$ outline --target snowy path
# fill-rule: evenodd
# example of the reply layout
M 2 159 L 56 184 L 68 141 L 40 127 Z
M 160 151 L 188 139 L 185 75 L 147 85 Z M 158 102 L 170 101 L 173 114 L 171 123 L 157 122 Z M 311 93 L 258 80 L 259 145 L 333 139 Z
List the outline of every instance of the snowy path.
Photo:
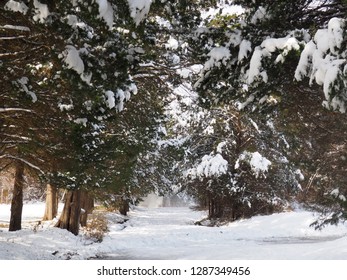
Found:
M 202 218 L 202 212 L 193 212 L 187 208 L 154 208 L 150 209 L 138 208 L 130 214 L 129 221 L 122 225 L 112 225 L 109 236 L 104 239 L 103 245 L 105 250 L 104 254 L 99 255 L 100 258 L 111 259 L 254 259 L 347 259 L 347 230 L 345 226 L 327 228 L 323 231 L 316 231 L 308 226 L 314 219 L 311 213 L 305 212 L 297 212 L 276 214 L 269 216 L 255 217 L 249 220 L 240 221 L 223 227 L 207 227 L 197 226 L 193 223 Z
M 202 212 L 192 212 L 190 209 L 182 207 L 178 208 L 169 207 L 167 208 L 138 208 L 129 214 L 129 221 L 122 225 L 115 225 L 111 226 L 111 232 L 108 238 L 105 238 L 104 243 L 110 245 L 110 247 L 117 246 L 116 252 L 107 254 L 106 258 L 129 259 L 176 259 L 181 257 L 184 252 L 182 248 L 196 246 L 192 241 L 191 235 L 196 235 L 199 231 L 200 227 L 194 226 L 194 222 L 202 218 Z
M 109 231 L 101 243 L 93 243 L 83 235 L 75 236 L 67 231 L 52 227 L 55 221 L 46 223 L 34 231 L 31 225 L 20 231 L 10 232 L 5 228 L 0 228 L 0 259 L 14 260 L 19 259 L 26 260 L 49 259 L 121 259 L 128 260 L 137 259 L 141 260 L 150 259 L 158 260 L 189 259 L 193 260 L 204 259 L 216 260 L 221 259 L 265 260 L 336 259 L 347 260 L 347 225 L 332 226 L 318 232 L 308 226 L 315 220 L 311 212 L 304 211 L 298 211 L 255 217 L 251 219 L 235 222 L 223 227 L 213 227 L 195 226 L 194 222 L 202 219 L 206 215 L 202 212 L 195 212 L 187 208 L 137 208 L 129 213 L 129 220 L 122 224 L 116 222 L 121 220 L 119 215 L 114 213 L 106 213 L 109 223 Z M 23 221 L 34 221 L 42 216 L 44 204 L 28 204 L 24 208 Z M 9 205 L 0 205 L 0 220 L 9 221 Z

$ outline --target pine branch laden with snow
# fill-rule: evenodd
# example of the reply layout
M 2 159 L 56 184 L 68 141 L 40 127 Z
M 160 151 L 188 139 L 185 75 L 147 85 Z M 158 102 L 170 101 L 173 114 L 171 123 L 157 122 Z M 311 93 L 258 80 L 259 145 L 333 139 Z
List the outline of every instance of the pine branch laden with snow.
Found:
M 143 150 L 151 135 L 150 126 L 154 113 L 143 113 L 146 106 L 154 110 L 155 106 L 146 102 L 144 97 L 140 97 L 140 104 L 132 105 L 133 111 L 124 112 L 117 122 L 113 121 L 114 116 L 123 111 L 131 97 L 139 92 L 136 83 L 130 74 L 136 71 L 136 66 L 142 58 L 138 53 L 131 53 L 132 48 L 144 54 L 142 38 L 136 38 L 135 32 L 129 35 L 128 27 L 133 27 L 132 18 L 119 12 L 128 7 L 120 7 L 115 1 L 99 0 L 89 1 L 91 5 L 86 5 L 86 1 L 57 1 L 43 5 L 40 0 L 31 1 L 30 9 L 23 1 L 11 1 L 6 1 L 5 11 L 6 15 L 0 19 L 0 31 L 6 34 L 24 34 L 20 37 L 11 36 L 9 55 L 15 59 L 0 62 L 0 67 L 8 70 L 7 74 L 0 78 L 6 83 L 4 104 L 0 110 L 1 115 L 15 115 L 18 120 L 14 127 L 9 125 L 5 128 L 7 135 L 13 134 L 13 128 L 23 129 L 23 137 L 35 130 L 35 136 L 22 145 L 30 145 L 30 153 L 41 153 L 47 161 L 45 165 L 32 163 L 32 169 L 36 166 L 49 177 L 52 173 L 50 161 L 56 153 L 60 155 L 56 157 L 56 172 L 70 173 L 77 178 L 74 186 L 102 187 L 110 186 L 114 189 L 121 184 L 111 182 L 122 180 L 131 173 L 131 165 L 139 152 Z M 19 13 L 23 14 L 15 25 L 2 22 L 9 18 L 15 18 Z M 105 161 L 114 166 L 114 170 L 107 170 L 108 176 L 105 175 Z M 59 186 L 66 186 L 64 178 L 55 183 Z M 44 51 L 39 53 L 30 51 L 33 46 Z M 16 86 L 16 94 L 9 95 Z M 26 118 L 27 128 L 21 122 Z M 41 127 L 36 127 L 39 118 Z M 46 120 L 52 120 L 48 126 Z M 126 156 L 133 157 L 127 160 Z M 137 114 L 141 115 L 140 121 Z M 119 162 L 115 163 L 115 157 Z
M 86 53 L 88 51 L 85 49 L 77 50 L 74 46 L 70 45 L 67 45 L 62 55 L 63 55 L 63 60 L 65 64 L 66 64 L 68 69 L 72 69 L 73 70 L 78 74 L 80 75 L 82 81 L 83 81 L 88 84 L 91 84 L 92 75 L 90 72 L 89 74 L 85 73 L 85 66 L 83 61 L 80 56 L 80 54 Z
M 346 45 L 342 45 L 346 38 L 347 21 L 345 19 L 333 18 L 329 22 L 328 27 L 317 31 L 313 39 L 306 43 L 304 49 L 301 54 L 299 62 L 295 74 L 295 79 L 299 81 L 308 76 L 311 85 L 314 81 L 319 85 L 323 86 L 323 90 L 325 95 L 326 101 L 322 104 L 326 107 L 334 110 L 338 110 L 342 113 L 346 113 L 347 90 L 347 54 Z
M 250 166 L 252 171 L 255 178 L 263 177 L 266 178 L 266 173 L 268 172 L 271 165 L 271 161 L 264 157 L 258 152 L 251 153 L 251 152 L 246 151 L 241 154 L 237 160 L 234 167 L 236 170 L 240 168 L 240 164 L 241 162 L 245 162 Z
M 206 155 L 202 157 L 201 161 L 196 167 L 189 170 L 187 172 L 186 176 L 193 178 L 191 179 L 198 178 L 204 178 L 217 177 L 227 173 L 228 169 L 228 162 L 223 158 L 221 154 L 218 154 L 214 155 Z
M 264 102 L 263 95 L 256 99 L 254 93 L 261 87 L 270 88 L 281 84 L 281 76 L 277 77 L 274 69 L 286 69 L 287 65 L 292 64 L 295 57 L 300 57 L 294 73 L 283 70 L 289 83 L 293 79 L 300 82 L 309 79 L 309 85 L 317 84 L 321 86 L 326 100 L 322 103 L 326 108 L 346 113 L 347 94 L 346 89 L 347 82 L 346 19 L 334 17 L 329 20 L 326 27 L 318 30 L 313 34 L 303 28 L 283 31 L 281 35 L 265 30 L 267 21 L 272 20 L 268 10 L 261 7 L 249 18 L 240 15 L 238 19 L 240 26 L 230 30 L 222 30 L 213 27 L 202 30 L 198 38 L 209 37 L 209 40 L 204 40 L 207 55 L 207 59 L 194 88 L 203 91 L 210 90 L 210 99 L 217 99 L 213 102 L 233 99 L 232 93 L 238 98 L 242 92 L 251 99 L 241 104 L 247 105 L 255 101 Z M 222 33 L 218 40 L 213 36 L 217 36 L 218 32 Z M 218 94 L 213 92 L 216 87 L 220 89 Z M 220 82 L 216 81 L 218 74 L 220 78 Z M 214 24 L 211 18 L 209 25 Z M 308 14 L 312 7 L 308 7 Z M 284 31 L 286 36 L 282 38 Z M 225 73 L 229 72 L 229 78 Z M 250 11 L 246 10 L 245 15 Z

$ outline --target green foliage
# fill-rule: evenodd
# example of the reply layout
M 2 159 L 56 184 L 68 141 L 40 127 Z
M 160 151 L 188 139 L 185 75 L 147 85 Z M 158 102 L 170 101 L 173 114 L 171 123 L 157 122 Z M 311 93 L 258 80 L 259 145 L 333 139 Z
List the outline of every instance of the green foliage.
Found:
M 232 15 L 218 15 L 211 20 L 208 24 L 207 26 L 226 30 L 233 30 L 237 28 L 240 28 L 240 24 L 237 19 L 238 19 L 238 16 L 234 14 L 230 14 Z
M 344 163 L 342 158 L 346 149 L 339 128 L 344 127 L 343 121 L 316 107 L 319 97 L 303 99 L 299 97 L 302 92 L 320 93 L 318 88 L 309 89 L 309 74 L 301 81 L 293 82 L 294 74 L 305 46 L 318 29 L 325 28 L 332 16 L 341 17 L 347 11 L 345 1 L 330 1 L 321 6 L 314 6 L 315 1 L 222 1 L 228 4 L 239 4 L 246 10 L 240 15 L 218 13 L 202 22 L 201 10 L 220 6 L 218 1 L 189 1 L 183 0 L 153 1 L 148 17 L 136 25 L 130 15 L 127 0 L 107 1 L 113 11 L 113 26 L 100 15 L 98 3 L 92 0 L 84 1 L 41 1 L 49 6 L 50 15 L 41 22 L 34 21 L 35 10 L 31 0 L 27 14 L 15 13 L 1 8 L 0 27 L 8 24 L 29 27 L 30 31 L 0 29 L 0 36 L 13 37 L 6 46 L 0 39 L 0 71 L 5 74 L 0 78 L 3 89 L 0 100 L 5 108 L 18 108 L 22 110 L 1 114 L 1 153 L 16 156 L 19 148 L 24 159 L 34 164 L 57 186 L 73 189 L 82 188 L 96 193 L 98 197 L 110 201 L 131 200 L 152 190 L 162 193 L 170 191 L 173 184 L 202 202 L 208 200 L 211 217 L 228 217 L 232 219 L 280 210 L 285 207 L 300 185 L 296 168 L 302 169 L 308 179 L 317 174 L 311 181 L 306 178 L 303 185 L 316 184 L 307 193 L 313 197 L 331 191 L 332 174 L 336 175 L 335 182 L 342 187 L 345 183 L 342 173 L 337 171 Z M 185 103 L 185 96 L 171 96 L 170 92 L 183 82 L 195 82 L 195 90 L 199 92 L 200 106 L 193 102 L 184 105 L 188 113 L 185 128 L 164 117 L 164 106 L 170 102 Z M 181 171 L 196 168 L 204 155 L 214 156 L 219 154 L 228 162 L 228 171 L 219 176 L 183 177 Z M 329 86 L 329 92 L 325 92 L 327 107 L 340 110 L 337 105 L 347 101 L 345 61 L 339 65 L 339 76 Z M 249 160 L 250 154 L 258 152 L 273 163 L 269 171 L 261 176 L 255 175 Z M 340 49 L 325 51 L 327 56 L 345 60 L 346 34 L 345 28 Z M 330 122 L 334 123 L 332 135 L 338 135 L 333 139 L 326 133 L 318 133 L 322 125 L 327 132 Z M 318 114 L 324 119 L 315 122 L 307 120 Z M 270 40 L 290 39 L 287 45 Z M 340 147 L 336 153 L 324 143 Z M 178 73 L 183 70 L 190 73 L 183 79 Z M 325 156 L 331 163 L 331 167 L 323 166 Z M 167 44 L 169 39 L 177 41 L 177 47 Z M 335 209 L 344 209 L 345 205 L 339 201 Z M 197 65 L 204 65 L 200 74 L 195 71 Z M 216 150 L 223 141 L 225 145 L 221 152 Z M 139 90 L 136 97 L 134 83 Z M 305 198 L 310 204 L 314 204 L 311 199 Z M 168 133 L 162 132 L 165 125 Z M 67 58 L 73 53 L 72 61 Z M 2 165 L 10 164 L 7 159 Z
M 45 22 L 36 22 L 32 19 L 35 12 L 31 4 L 27 15 L 21 15 L 22 26 L 30 26 L 30 35 L 37 40 L 33 46 L 37 43 L 44 51 L 27 52 L 31 57 L 17 56 L 17 61 L 22 61 L 22 70 L 10 60 L 1 63 L 1 66 L 13 68 L 12 73 L 19 76 L 5 76 L 9 85 L 18 78 L 28 77 L 29 84 L 28 89 L 36 94 L 38 102 L 32 103 L 30 95 L 21 89 L 22 85 L 17 83 L 3 96 L 2 103 L 9 107 L 23 107 L 26 102 L 27 108 L 35 112 L 30 117 L 28 129 L 22 126 L 24 133 L 21 135 L 29 140 L 23 147 L 27 155 L 27 159 L 31 159 L 40 154 L 42 163 L 37 163 L 54 186 L 72 189 L 82 188 L 90 190 L 99 189 L 109 192 L 126 192 L 138 155 L 149 146 L 158 117 L 160 103 L 156 107 L 154 99 L 137 98 L 137 104 L 125 104 L 126 110 L 120 113 L 123 106 L 119 104 L 127 101 L 116 95 L 119 90 L 127 94 L 129 87 L 134 88 L 130 74 L 136 74 L 139 64 L 145 57 L 140 48 L 145 47 L 144 33 L 137 33 L 130 17 L 127 1 L 111 1 L 114 12 L 114 23 L 116 28 L 110 29 L 99 15 L 99 7 L 96 1 L 56 1 L 47 3 L 50 13 Z M 91 76 L 90 82 L 82 79 L 82 74 L 67 62 L 68 49 L 74 48 L 83 64 L 83 74 Z M 112 91 L 115 95 L 115 108 L 109 108 L 105 91 Z M 10 51 L 22 53 L 22 46 L 14 40 Z M 7 17 L 1 18 L 6 20 L 14 13 L 6 10 Z M 22 113 L 19 117 L 23 119 L 28 116 Z M 131 33 L 124 28 L 132 29 Z M 31 46 L 29 42 L 24 47 Z M 14 132 L 6 131 L 9 135 Z M 132 50 L 141 50 L 137 53 Z

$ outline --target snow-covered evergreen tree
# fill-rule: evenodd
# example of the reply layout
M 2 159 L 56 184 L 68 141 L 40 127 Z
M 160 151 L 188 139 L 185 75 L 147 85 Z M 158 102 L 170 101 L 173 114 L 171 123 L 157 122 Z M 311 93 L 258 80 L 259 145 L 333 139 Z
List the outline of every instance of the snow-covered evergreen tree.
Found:
M 208 199 L 211 217 L 228 216 L 232 219 L 275 210 L 285 206 L 290 195 L 300 187 L 299 179 L 305 178 L 304 184 L 317 172 L 322 179 L 328 172 L 327 168 L 312 169 L 301 160 L 303 154 L 316 162 L 321 161 L 317 151 L 329 157 L 334 166 L 343 164 L 345 145 L 340 138 L 320 137 L 338 148 L 338 153 L 316 142 L 307 153 L 300 153 L 315 136 L 314 124 L 304 119 L 308 114 L 299 114 L 300 122 L 288 114 L 298 114 L 295 106 L 310 99 L 298 98 L 299 92 L 319 92 L 323 105 L 320 112 L 308 102 L 306 111 L 334 121 L 336 117 L 327 116 L 323 108 L 346 113 L 346 2 L 341 0 L 329 1 L 243 1 L 123 0 L 19 1 L 9 0 L 1 4 L 0 37 L 0 70 L 4 75 L 0 77 L 4 90 L 1 96 L 1 163 L 4 167 L 15 159 L 49 178 L 56 186 L 69 188 L 72 192 L 81 189 L 92 191 L 100 197 L 131 199 L 152 189 L 162 193 L 173 188 L 183 190 L 202 201 Z M 344 188 L 329 185 L 323 178 L 322 192 L 342 199 L 345 195 Z M 309 138 L 302 134 L 308 126 Z M 338 185 L 343 183 L 343 176 L 339 176 Z M 337 202 L 340 210 L 345 207 Z
M 306 83 L 322 85 L 325 99 L 324 105 L 328 108 L 345 112 L 345 106 L 346 94 L 345 89 L 346 25 L 344 17 L 347 8 L 342 1 L 278 1 L 272 4 L 265 1 L 234 1 L 244 8 L 243 14 L 222 14 L 217 17 L 207 19 L 206 28 L 200 34 L 200 38 L 207 38 L 205 46 L 207 58 L 203 69 L 195 85 L 203 93 L 202 97 L 206 96 L 208 102 L 218 102 L 230 100 L 238 100 L 240 109 L 252 102 L 263 104 L 269 100 L 273 91 L 284 92 L 286 87 L 299 84 L 304 79 Z
M 288 149 L 277 147 L 276 152 L 283 153 L 289 161 L 302 169 L 307 177 L 304 182 L 305 186 L 322 192 L 329 196 L 332 190 L 336 197 L 344 196 L 345 190 L 339 189 L 339 196 L 327 183 L 328 173 L 333 174 L 344 165 L 338 158 L 343 159 L 343 152 L 346 148 L 345 144 L 337 137 L 328 141 L 339 147 L 338 152 L 334 152 L 322 142 L 315 141 L 314 145 L 307 148 L 309 152 L 300 154 L 295 150 L 299 148 L 303 151 L 312 138 L 324 138 L 311 128 L 317 127 L 317 123 L 323 123 L 322 127 L 327 128 L 324 119 L 333 123 L 340 122 L 339 118 L 317 107 L 313 99 L 320 98 L 324 108 L 345 113 L 346 109 L 346 16 L 347 6 L 345 1 L 278 1 L 274 2 L 262 1 L 233 1 L 237 5 L 230 14 L 231 4 L 220 0 L 220 10 L 216 13 L 209 13 L 203 28 L 199 29 L 198 39 L 194 40 L 203 44 L 196 50 L 205 60 L 202 70 L 195 83 L 195 87 L 198 91 L 204 104 L 213 108 L 217 104 L 229 103 L 246 112 L 252 112 L 258 115 L 252 119 L 265 121 L 263 116 L 270 115 L 274 124 L 268 128 L 266 134 L 271 138 L 271 129 L 282 135 Z M 328 172 L 318 168 L 313 171 L 311 167 L 333 153 L 336 157 L 329 156 L 337 165 Z M 337 221 L 336 217 L 342 217 L 345 210 L 344 204 L 335 199 L 333 221 Z M 295 124 L 289 112 L 300 117 Z M 264 143 L 267 148 L 274 139 L 268 138 Z M 343 135 L 343 124 L 336 133 Z M 310 157 L 311 162 L 303 159 L 301 155 Z M 338 180 L 332 185 L 340 185 L 344 181 Z M 305 93 L 312 93 L 311 102 Z M 322 203 L 316 196 L 315 205 Z M 330 213 L 331 208 L 324 209 Z
M 145 147 L 150 138 L 151 124 L 155 122 L 156 108 L 143 97 L 138 98 L 138 107 L 133 105 L 133 111 L 124 112 L 125 104 L 138 90 L 131 75 L 137 73 L 139 64 L 147 54 L 144 49 L 147 36 L 139 26 L 147 14 L 138 15 L 137 9 L 140 2 L 132 1 L 59 1 L 44 3 L 36 0 L 27 2 L 9 0 L 0 9 L 8 15 L 15 15 L 21 18 L 21 24 L 15 20 L 3 23 L 4 29 L 12 46 L 8 53 L 1 53 L 1 66 L 8 74 L 2 77 L 8 90 L 3 96 L 1 112 L 25 118 L 46 120 L 47 124 L 42 122 L 40 129 L 35 130 L 35 138 L 28 137 L 24 125 L 21 139 L 26 139 L 25 147 L 33 146 L 41 137 L 46 140 L 26 151 L 30 156 L 39 160 L 38 153 L 44 158 L 37 169 L 49 177 L 53 185 L 67 188 L 73 191 L 83 188 L 90 190 L 103 187 L 108 191 L 122 191 L 138 153 Z M 7 125 L 4 129 L 10 137 L 16 138 Z M 153 106 L 147 110 L 155 112 L 145 114 L 146 108 L 141 106 Z M 147 1 L 144 9 L 148 9 L 152 1 Z M 15 157 L 4 152 L 3 158 Z M 28 105 L 23 106 L 25 99 L 29 99 Z

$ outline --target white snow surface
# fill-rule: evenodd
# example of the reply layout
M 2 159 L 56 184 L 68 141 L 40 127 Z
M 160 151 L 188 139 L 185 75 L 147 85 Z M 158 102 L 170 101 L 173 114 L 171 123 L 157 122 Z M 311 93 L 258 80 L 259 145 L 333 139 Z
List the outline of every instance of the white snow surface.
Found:
M 101 243 L 94 243 L 83 235 L 75 236 L 67 231 L 53 227 L 55 221 L 44 222 L 35 228 L 44 211 L 44 203 L 24 204 L 23 213 L 23 230 L 10 232 L 5 228 L 0 228 L 0 259 L 4 260 L 85 259 L 93 258 L 104 259 L 196 259 L 210 259 L 281 260 L 322 259 L 326 260 L 335 259 L 345 260 L 347 256 L 347 226 L 342 224 L 338 226 L 329 226 L 321 231 L 314 230 L 310 225 L 316 219 L 313 213 L 298 209 L 292 212 L 279 213 L 268 216 L 257 216 L 250 219 L 242 220 L 218 227 L 194 226 L 195 222 L 202 219 L 206 216 L 206 212 L 194 211 L 185 207 L 163 207 L 153 208 L 135 207 L 129 214 L 125 223 L 118 223 L 125 218 L 117 213 L 110 213 L 106 214 L 109 224 L 109 231 Z M 8 223 L 10 215 L 10 205 L 0 204 L 0 224 Z

